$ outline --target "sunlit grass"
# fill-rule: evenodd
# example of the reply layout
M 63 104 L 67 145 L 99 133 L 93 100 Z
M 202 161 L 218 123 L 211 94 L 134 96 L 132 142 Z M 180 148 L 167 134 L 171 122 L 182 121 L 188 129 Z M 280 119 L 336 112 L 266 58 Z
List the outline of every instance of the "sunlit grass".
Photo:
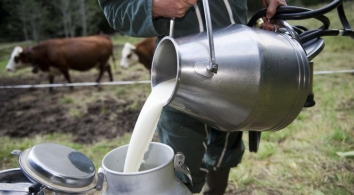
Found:
M 67 146 L 79 151 L 91 159 L 94 164 L 97 168 L 101 166 L 101 161 L 105 155 L 111 150 L 115 148 L 129 143 L 130 138 L 129 134 L 119 137 L 109 141 L 104 140 L 91 145 L 85 145 L 76 143 L 71 139 L 74 137 L 69 134 L 63 134 L 53 133 L 55 134 L 42 135 L 38 135 L 34 137 L 30 138 L 18 138 L 0 137 L 0 143 L 8 143 L 0 148 L 1 167 L 6 167 L 8 168 L 13 167 L 17 167 L 18 160 L 16 156 L 11 155 L 11 151 L 15 150 L 15 149 L 23 151 L 32 147 L 37 144 L 44 143 L 55 143 Z
M 133 37 L 122 35 L 118 33 L 116 33 L 113 37 L 112 35 L 112 40 L 114 44 L 123 45 L 127 42 L 131 43 L 134 44 L 132 43 L 137 43 L 138 41 L 142 39 L 142 38 Z

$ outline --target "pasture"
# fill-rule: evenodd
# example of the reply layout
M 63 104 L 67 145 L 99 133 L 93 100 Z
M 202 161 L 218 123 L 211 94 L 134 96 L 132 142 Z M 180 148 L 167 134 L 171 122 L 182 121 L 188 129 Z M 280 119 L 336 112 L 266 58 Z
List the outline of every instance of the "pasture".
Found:
M 347 152 L 354 152 L 354 74 L 344 73 L 340 74 L 314 75 L 314 90 L 316 106 L 304 109 L 293 123 L 283 130 L 263 133 L 258 153 L 249 153 L 248 148 L 248 134 L 244 132 L 244 139 L 246 150 L 242 163 L 231 172 L 227 194 L 257 195 L 278 194 L 350 195 L 354 193 L 354 157 Z M 131 85 L 74 87 L 73 91 L 66 87 L 54 88 L 54 93 L 49 93 L 47 88 L 33 89 L 0 89 L 0 170 L 17 167 L 17 158 L 9 154 L 12 150 L 17 149 L 24 150 L 36 144 L 46 142 L 59 143 L 73 148 L 85 154 L 94 162 L 96 169 L 100 167 L 103 156 L 111 150 L 119 146 L 129 143 L 130 136 L 141 108 L 151 90 L 150 84 L 135 84 Z M 314 59 L 314 71 L 329 70 L 341 70 L 354 69 L 354 40 L 347 37 L 325 37 L 325 50 Z M 149 72 L 141 65 L 134 66 L 129 69 L 123 69 L 119 67 L 120 50 L 125 41 L 137 42 L 138 39 L 118 35 L 114 36 L 116 62 L 113 71 L 115 81 L 130 81 L 149 80 Z M 47 77 L 44 73 L 32 74 L 29 68 L 11 74 L 4 70 L 8 59 L 4 51 L 0 53 L 0 85 L 14 85 L 47 83 Z M 96 70 L 82 73 L 71 71 L 73 82 L 93 82 L 98 74 Z M 354 2 L 345 2 L 345 8 L 349 22 L 354 26 Z M 331 11 L 328 15 L 331 21 L 331 28 L 342 28 L 335 11 Z M 311 20 L 300 23 L 315 28 L 319 27 L 317 22 Z M 54 83 L 66 83 L 65 78 L 57 77 Z M 108 81 L 108 75 L 104 74 L 101 81 Z M 0 48 L 8 48 L 6 44 L 1 44 Z M 155 136 L 154 141 L 158 141 Z

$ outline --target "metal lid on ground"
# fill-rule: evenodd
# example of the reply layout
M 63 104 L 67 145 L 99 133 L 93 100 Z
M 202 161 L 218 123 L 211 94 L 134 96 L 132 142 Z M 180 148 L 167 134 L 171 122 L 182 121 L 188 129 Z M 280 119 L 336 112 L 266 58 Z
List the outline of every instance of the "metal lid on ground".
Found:
M 95 173 L 95 167 L 91 160 L 81 153 L 69 147 L 58 144 L 50 143 L 44 143 L 33 146 L 33 147 L 22 152 L 19 157 L 19 164 L 25 175 L 30 179 L 43 185 L 47 188 L 56 192 L 75 193 L 79 193 L 86 192 L 94 188 L 96 184 Z

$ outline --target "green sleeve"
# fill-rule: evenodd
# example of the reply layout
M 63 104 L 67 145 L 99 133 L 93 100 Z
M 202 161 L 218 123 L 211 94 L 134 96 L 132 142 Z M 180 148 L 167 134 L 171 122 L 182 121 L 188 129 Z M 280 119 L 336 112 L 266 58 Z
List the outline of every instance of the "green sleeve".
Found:
M 168 28 L 168 18 L 162 18 L 152 19 L 152 0 L 98 0 L 99 4 L 102 9 L 105 16 L 108 22 L 114 29 L 119 31 L 129 36 L 138 37 L 150 37 L 163 35 Z

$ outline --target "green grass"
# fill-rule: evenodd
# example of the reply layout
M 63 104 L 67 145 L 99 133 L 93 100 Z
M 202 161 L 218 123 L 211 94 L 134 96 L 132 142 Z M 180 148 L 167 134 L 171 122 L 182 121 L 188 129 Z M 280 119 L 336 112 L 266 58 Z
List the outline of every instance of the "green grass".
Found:
M 6 58 L 6 59 L 1 60 L 0 58 L 0 77 L 4 78 L 7 77 L 19 77 L 24 75 L 28 73 L 29 71 L 30 73 L 30 69 L 26 68 L 17 70 L 16 72 L 7 72 L 5 69 L 9 59 Z
M 1 61 L 0 62 L 0 69 L 2 70 L 6 67 L 7 61 L 5 60 Z M 1 70 L 1 72 L 2 72 L 2 71 Z
M 259 152 L 255 154 L 246 152 L 242 162 L 238 168 L 233 169 L 231 179 L 240 186 L 246 188 L 247 186 L 254 185 L 262 189 L 253 191 L 256 194 L 262 194 L 261 191 L 266 191 L 270 189 L 278 189 L 279 194 L 316 194 L 320 193 L 327 194 L 353 194 L 354 163 L 353 159 L 340 157 L 335 153 L 342 152 L 354 151 L 354 117 L 353 96 L 354 88 L 353 75 L 348 74 L 338 75 L 319 75 L 314 77 L 315 90 L 314 90 L 317 103 L 313 108 L 304 109 L 293 123 L 283 130 L 276 132 L 270 132 L 262 133 L 262 137 Z M 333 68 L 341 69 L 340 65 Z M 331 55 L 329 51 L 323 54 Z M 245 138 L 245 143 L 248 143 Z
M 127 42 L 132 43 L 136 43 L 143 38 L 132 37 L 123 35 L 117 33 L 116 35 L 112 37 L 112 40 L 115 45 L 123 45 Z
M 73 142 L 71 134 L 59 134 L 55 133 L 47 135 L 40 136 L 36 136 L 32 138 L 18 138 L 0 137 L 0 143 L 2 143 L 2 147 L 0 149 L 0 156 L 1 162 L 0 166 L 9 168 L 13 167 L 17 167 L 17 157 L 12 155 L 11 156 L 11 151 L 15 150 L 15 149 L 23 151 L 37 144 L 42 143 L 56 143 L 64 145 L 72 148 L 81 152 L 91 159 L 95 166 L 97 168 L 101 166 L 101 161 L 106 153 L 115 148 L 129 143 L 130 138 L 129 134 L 119 137 L 109 141 L 104 140 L 100 142 L 90 145 L 86 145 L 80 144 Z
M 67 104 L 72 103 L 75 101 L 71 98 L 63 97 L 65 98 L 60 98 L 58 101 L 58 103 L 63 104 Z

